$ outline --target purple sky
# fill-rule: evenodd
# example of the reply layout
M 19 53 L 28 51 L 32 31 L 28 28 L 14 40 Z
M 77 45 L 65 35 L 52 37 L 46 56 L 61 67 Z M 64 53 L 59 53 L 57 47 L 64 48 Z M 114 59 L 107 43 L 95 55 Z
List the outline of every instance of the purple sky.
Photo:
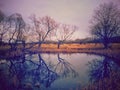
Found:
M 46 15 L 50 16 L 56 20 L 57 21 L 63 23 L 69 24 L 73 24 L 79 26 L 79 30 L 76 32 L 75 37 L 79 38 L 83 38 L 91 36 L 89 34 L 90 18 L 91 20 L 93 13 L 94 15 L 94 11 L 101 3 L 113 1 L 119 3 L 120 1 L 120 0 L 0 0 L 0 7 L 3 11 L 5 13 L 8 15 L 9 15 L 13 13 L 21 13 L 25 20 L 28 21 L 28 17 L 32 14 L 35 14 L 40 17 L 42 16 L 46 16 Z

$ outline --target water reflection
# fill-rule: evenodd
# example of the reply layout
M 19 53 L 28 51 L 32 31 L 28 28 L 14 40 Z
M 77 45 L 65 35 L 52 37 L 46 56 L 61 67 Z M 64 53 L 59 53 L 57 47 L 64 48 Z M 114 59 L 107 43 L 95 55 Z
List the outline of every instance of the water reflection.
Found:
M 71 76 L 69 75 L 77 76 L 77 72 L 73 69 L 71 64 L 65 60 L 66 59 L 61 58 L 59 54 L 57 54 L 57 61 L 59 62 L 55 64 L 57 65 L 52 64 L 52 62 L 50 63 L 46 63 L 46 62 L 42 57 L 40 53 L 36 54 L 29 53 L 25 54 L 25 53 L 23 54 L 17 58 L 11 58 L 3 60 L 0 61 L 0 82 L 1 84 L 4 83 L 3 85 L 0 85 L 0 90 L 16 90 L 33 89 L 38 88 L 40 89 L 42 85 L 47 88 L 48 87 L 50 87 L 53 82 L 59 77 L 63 76 L 64 77 Z M 34 58 L 38 60 L 33 60 Z
M 79 89 L 84 88 L 82 87 L 87 86 L 88 83 L 90 83 L 93 85 L 91 87 L 95 86 L 94 90 L 99 90 L 100 85 L 104 86 L 106 88 L 102 90 L 106 90 L 110 84 L 112 86 L 116 86 L 115 82 L 120 82 L 120 73 L 115 73 L 120 71 L 120 69 L 110 58 L 97 56 L 95 55 L 79 54 L 70 54 L 72 55 L 64 54 L 45 54 L 26 52 L 28 53 L 24 52 L 19 56 L 17 57 L 9 57 L 1 58 L 0 63 L 0 90 L 41 90 L 39 89 L 46 90 L 70 90 L 72 87 L 72 90 L 76 90 L 76 89 L 79 85 Z M 85 90 L 91 90 L 90 86 L 89 88 Z M 109 84 L 106 82 L 112 82 L 112 84 L 109 83 Z M 103 85 L 108 85 L 106 86 Z M 89 65 L 88 63 L 89 61 Z M 89 73 L 88 71 L 89 69 Z M 89 81 L 90 78 L 90 82 Z
M 69 75 L 75 77 L 79 74 L 72 68 L 72 64 L 71 64 L 67 61 L 59 56 L 61 55 L 59 54 L 57 54 L 57 58 L 58 62 L 55 67 L 55 70 L 54 71 L 58 73 L 60 75 L 64 77 L 68 77 Z
M 33 86 L 33 85 L 37 87 L 41 87 L 40 86 L 41 83 L 45 85 L 47 87 L 49 87 L 53 81 L 57 78 L 57 74 L 48 68 L 46 64 L 42 58 L 41 58 L 40 54 L 38 54 L 39 58 L 39 63 L 37 63 L 31 60 L 19 59 L 9 60 L 9 62 L 3 64 L 2 66 L 4 66 L 3 65 L 7 67 L 4 67 L 7 71 L 4 73 L 9 73 L 5 76 L 8 76 L 8 78 L 13 78 L 12 80 L 12 84 L 14 85 L 6 86 L 9 87 L 8 89 L 11 88 L 10 90 L 12 90 L 14 88 L 15 89 L 25 89 L 26 87 L 28 88 L 32 88 Z M 5 89 L 7 87 L 5 86 L 1 87 L 1 90 Z M 3 67 L 2 68 L 1 66 L 1 71 L 3 71 Z
M 88 65 L 89 67 L 89 74 L 91 83 L 89 85 L 86 90 L 92 90 L 90 89 L 95 90 L 119 90 L 120 88 L 119 84 L 117 83 L 120 83 L 120 70 L 119 66 L 115 63 L 111 59 L 107 57 L 103 57 L 103 60 L 94 59 L 91 63 L 90 61 Z
M 91 80 L 96 81 L 101 80 L 99 79 L 103 79 L 107 77 L 110 77 L 110 73 L 111 74 L 113 70 L 115 71 L 119 69 L 119 68 L 113 61 L 106 57 L 105 56 L 103 60 L 99 60 L 95 59 L 91 62 L 89 62 L 90 71 L 88 72 L 91 74 L 89 74 L 91 78 Z

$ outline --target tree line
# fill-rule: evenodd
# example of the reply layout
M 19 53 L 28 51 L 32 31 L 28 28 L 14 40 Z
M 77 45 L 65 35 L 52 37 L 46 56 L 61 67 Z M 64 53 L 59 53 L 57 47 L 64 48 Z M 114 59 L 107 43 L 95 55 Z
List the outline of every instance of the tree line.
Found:
M 67 40 L 69 40 L 74 33 L 77 29 L 77 26 L 73 25 L 62 24 L 57 22 L 52 18 L 49 16 L 40 17 L 36 17 L 35 15 L 30 16 L 30 19 L 32 23 L 28 24 L 25 22 L 21 14 L 17 13 L 11 15 L 7 17 L 1 12 L 0 13 L 0 43 L 5 42 L 6 42 L 11 45 L 11 49 L 14 43 L 14 48 L 16 44 L 20 43 L 31 42 L 31 43 L 36 41 L 37 42 L 39 43 L 39 48 L 41 45 L 41 44 L 47 40 L 52 40 L 50 39 L 54 36 L 58 42 L 58 49 L 60 46 L 60 44 Z

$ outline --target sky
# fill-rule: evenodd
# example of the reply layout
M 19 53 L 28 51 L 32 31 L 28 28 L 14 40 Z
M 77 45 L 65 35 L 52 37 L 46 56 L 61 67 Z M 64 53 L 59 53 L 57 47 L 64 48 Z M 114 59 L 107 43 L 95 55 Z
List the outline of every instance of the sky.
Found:
M 0 0 L 0 8 L 6 15 L 10 15 L 14 13 L 18 13 L 22 14 L 22 15 L 26 22 L 27 22 L 29 17 L 33 14 L 34 14 L 39 17 L 45 16 L 47 15 L 53 18 L 54 19 L 58 22 L 68 24 L 76 25 L 80 28 L 79 29 L 74 35 L 74 38 L 83 38 L 90 37 L 90 32 L 89 34 L 90 29 L 89 28 L 90 24 L 90 20 L 91 20 L 94 13 L 94 10 L 101 4 L 105 2 L 109 2 L 114 1 L 112 2 L 120 3 L 120 0 Z

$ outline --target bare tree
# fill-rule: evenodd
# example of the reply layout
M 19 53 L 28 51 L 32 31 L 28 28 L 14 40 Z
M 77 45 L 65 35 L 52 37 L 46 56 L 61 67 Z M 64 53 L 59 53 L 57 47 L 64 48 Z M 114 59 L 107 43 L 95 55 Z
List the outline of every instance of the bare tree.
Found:
M 48 36 L 51 36 L 49 35 L 53 32 L 52 31 L 56 30 L 58 26 L 57 22 L 53 19 L 51 17 L 47 16 L 40 18 L 39 19 L 34 16 L 36 15 L 33 15 L 32 18 L 31 18 L 34 24 L 34 27 L 36 32 L 38 36 L 39 48 L 44 41 L 45 41 Z
M 3 19 L 4 21 L 5 15 L 4 14 L 0 9 L 0 23 Z
M 95 38 L 100 38 L 98 39 L 102 40 L 102 42 L 105 48 L 108 48 L 109 42 L 110 44 L 110 39 L 115 36 L 117 36 L 117 34 L 120 30 L 120 11 L 117 6 L 113 3 L 112 2 L 110 3 L 105 3 L 99 6 L 99 7 L 95 12 L 94 16 L 93 16 L 91 28 L 92 30 L 91 29 L 91 34 L 95 36 Z
M 9 16 L 8 20 L 10 24 L 9 37 L 9 44 L 11 45 L 11 49 L 14 44 L 15 46 L 13 47 L 17 46 L 15 45 L 19 43 L 23 43 L 26 41 L 24 41 L 25 39 L 24 35 L 25 29 L 25 23 L 22 17 L 23 16 L 17 13 L 14 14 L 10 15 L 12 16 Z
M 1 11 L 0 14 L 0 42 L 2 45 L 3 41 L 3 40 L 7 31 L 8 31 L 9 27 L 7 20 L 7 18 Z
M 77 27 L 73 25 L 62 24 L 58 27 L 60 28 L 56 30 L 56 36 L 58 43 L 58 48 L 60 48 L 60 45 L 66 41 L 71 39 L 71 38 L 77 29 Z

